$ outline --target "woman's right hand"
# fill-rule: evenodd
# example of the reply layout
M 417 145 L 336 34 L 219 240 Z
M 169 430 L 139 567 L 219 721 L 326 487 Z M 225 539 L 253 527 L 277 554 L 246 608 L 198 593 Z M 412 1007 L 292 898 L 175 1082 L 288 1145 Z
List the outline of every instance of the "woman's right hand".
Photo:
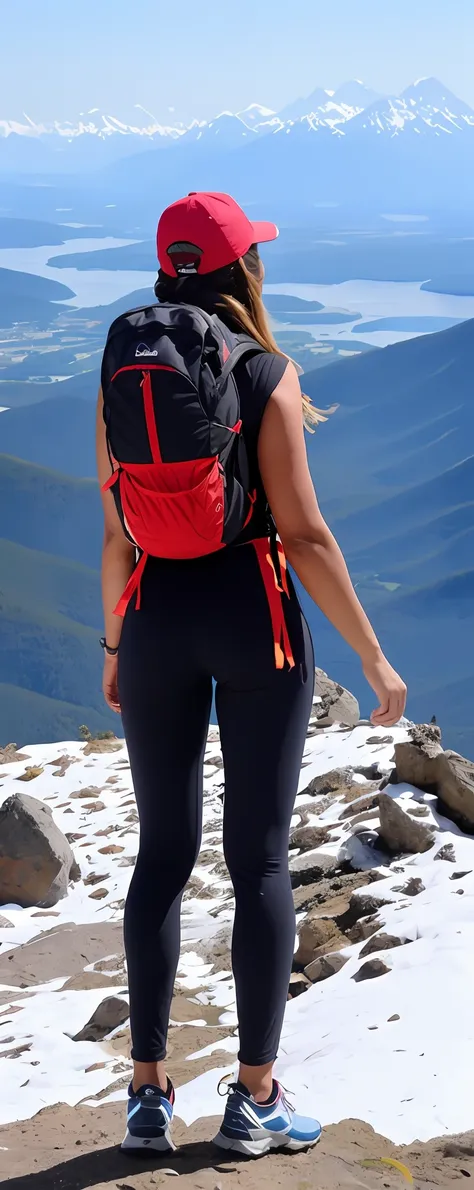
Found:
M 102 687 L 105 700 L 110 709 L 116 713 L 120 713 L 121 708 L 120 705 L 118 689 L 118 657 L 110 655 L 106 653 L 104 659 L 103 682 Z
M 371 721 L 374 726 L 392 726 L 397 723 L 404 713 L 407 699 L 407 688 L 402 679 L 389 663 L 381 651 L 371 660 L 363 663 L 363 671 L 366 679 L 379 699 L 379 706 L 370 716 Z

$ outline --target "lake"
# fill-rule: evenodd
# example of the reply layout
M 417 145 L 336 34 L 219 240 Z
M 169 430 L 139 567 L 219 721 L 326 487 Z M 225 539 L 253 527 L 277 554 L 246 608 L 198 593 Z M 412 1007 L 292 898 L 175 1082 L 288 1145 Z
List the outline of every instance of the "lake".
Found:
M 337 312 L 360 314 L 364 324 L 371 320 L 404 317 L 409 319 L 428 318 L 458 321 L 474 318 L 474 296 L 458 296 L 421 291 L 421 282 L 387 282 L 360 280 L 351 280 L 340 284 L 330 285 L 283 283 L 265 285 L 264 292 L 270 294 L 283 294 L 321 302 L 327 311 L 335 311 L 334 321 L 320 328 L 304 322 L 288 325 L 273 319 L 275 329 L 304 331 L 318 340 L 355 337 L 369 344 L 382 347 L 440 327 L 434 322 L 430 329 L 425 322 L 418 330 L 415 321 L 412 329 L 371 329 L 358 330 L 358 319 L 338 324 Z M 48 260 L 55 256 L 123 246 L 141 241 L 111 237 L 70 240 L 66 244 L 18 249 L 0 249 L 0 267 L 31 273 L 61 282 L 69 287 L 76 295 L 65 304 L 78 308 L 106 305 L 142 288 L 153 288 L 156 278 L 156 271 L 57 269 L 48 265 Z

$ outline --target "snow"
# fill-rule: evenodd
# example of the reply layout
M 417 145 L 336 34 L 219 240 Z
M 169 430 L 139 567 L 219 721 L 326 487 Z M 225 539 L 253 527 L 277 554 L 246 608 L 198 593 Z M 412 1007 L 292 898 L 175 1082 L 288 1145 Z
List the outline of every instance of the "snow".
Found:
M 277 1073 L 304 1113 L 317 1115 L 325 1125 L 349 1117 L 363 1119 L 398 1144 L 465 1130 L 473 1126 L 470 1090 L 474 1060 L 474 1029 L 471 988 L 474 975 L 474 841 L 437 811 L 436 799 L 407 784 L 385 787 L 405 811 L 424 804 L 427 814 L 420 821 L 435 828 L 435 844 L 429 852 L 392 861 L 376 846 L 378 819 L 372 817 L 354 826 L 344 803 L 311 797 L 305 792 L 312 778 L 332 770 L 377 764 L 381 773 L 391 772 L 394 743 L 407 737 L 407 722 L 389 730 L 361 725 L 349 730 L 336 724 L 307 738 L 293 822 L 298 823 L 303 810 L 309 823 L 330 826 L 330 839 L 318 851 L 342 861 L 350 856 L 361 870 L 378 864 L 380 880 L 360 890 L 387 902 L 379 911 L 380 929 L 403 940 L 402 946 L 379 953 L 389 971 L 378 978 L 359 982 L 353 978 L 361 966 L 362 943 L 343 947 L 348 961 L 337 974 L 287 1004 Z M 99 885 L 74 884 L 55 908 L 56 918 L 32 916 L 39 910 L 3 905 L 0 913 L 11 925 L 1 930 L 2 954 L 60 924 L 119 921 L 133 866 L 122 862 L 137 855 L 138 825 L 126 820 L 135 807 L 126 748 L 120 740 L 117 751 L 85 756 L 83 742 L 69 741 L 62 744 L 25 746 L 28 759 L 1 766 L 0 803 L 19 789 L 45 801 L 62 830 L 83 836 L 71 843 L 83 875 L 101 874 Z M 108 954 L 110 988 L 72 991 L 65 988 L 66 974 L 39 986 L 0 988 L 0 1076 L 9 1088 L 0 1107 L 0 1123 L 27 1118 L 51 1103 L 98 1105 L 94 1097 L 107 1090 L 100 1102 L 118 1102 L 126 1097 L 126 1089 L 114 1085 L 126 1076 L 128 1061 L 112 1054 L 108 1043 L 74 1042 L 70 1039 L 86 1022 L 105 995 L 128 996 L 119 980 L 120 955 Z M 223 1102 L 216 1089 L 220 1078 L 232 1074 L 221 1053 L 238 1054 L 234 984 L 230 971 L 214 971 L 212 957 L 213 936 L 230 926 L 232 910 L 229 881 L 215 873 L 209 850 L 221 852 L 222 775 L 218 730 L 212 728 L 205 755 L 203 841 L 196 871 L 212 894 L 207 898 L 186 897 L 183 907 L 183 941 L 177 980 L 179 990 L 203 1008 L 203 1017 L 192 1024 L 204 1028 L 205 1008 L 213 1005 L 232 1035 L 189 1054 L 189 1063 L 213 1053 L 216 1067 L 177 1090 L 177 1112 L 188 1125 L 200 1116 L 220 1114 Z M 27 764 L 42 767 L 43 773 L 24 786 L 17 781 Z M 70 795 L 94 786 L 103 810 L 87 810 L 94 800 Z M 425 886 L 418 895 L 409 896 L 403 889 L 413 875 Z M 452 844 L 456 863 L 435 859 L 443 844 Z M 58 758 L 67 755 L 72 760 L 63 777 L 56 776 Z M 107 856 L 100 849 L 111 842 L 124 850 Z M 103 901 L 90 897 L 96 887 L 106 889 Z M 12 1061 L 7 1050 L 27 1045 Z M 361 798 L 368 780 L 359 774 Z M 354 799 L 353 815 L 358 815 L 359 801 Z

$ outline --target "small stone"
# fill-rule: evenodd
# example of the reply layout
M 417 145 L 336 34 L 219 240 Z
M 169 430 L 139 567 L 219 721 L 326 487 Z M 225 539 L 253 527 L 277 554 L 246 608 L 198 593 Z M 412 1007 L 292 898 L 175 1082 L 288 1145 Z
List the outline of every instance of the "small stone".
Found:
M 98 800 L 97 802 L 92 802 L 87 804 L 85 808 L 89 814 L 100 812 L 105 809 L 105 805 L 102 801 Z
M 107 873 L 98 874 L 93 872 L 84 878 L 84 886 L 89 886 L 97 884 L 103 881 L 108 878 L 109 874 Z
M 13 923 L 5 917 L 1 915 L 0 916 L 0 928 L 14 928 Z M 32 914 L 32 916 L 36 916 L 36 914 Z
M 355 982 L 359 982 L 379 977 L 386 973 L 389 973 L 390 970 L 381 959 L 373 958 L 364 963 L 362 966 L 352 977 Z
M 447 843 L 443 845 L 433 858 L 436 860 L 443 860 L 448 862 L 455 863 L 456 861 L 456 857 L 454 847 L 452 843 Z
M 85 1068 L 85 1073 L 89 1073 L 97 1070 L 105 1068 L 106 1064 L 105 1062 L 97 1062 Z
M 133 866 L 136 862 L 136 856 L 124 856 L 118 863 L 118 867 L 124 867 Z
M 452 881 L 461 879 L 471 874 L 472 870 L 468 871 L 464 871 L 456 872 L 451 874 L 450 879 Z
M 425 891 L 425 887 L 422 882 L 421 878 L 413 877 L 409 879 L 405 885 L 394 887 L 393 891 L 399 892 L 406 896 L 410 896 L 411 897 L 416 896 Z
M 305 968 L 305 974 L 312 983 L 320 982 L 336 974 L 348 961 L 348 957 L 338 953 L 318 957 Z
M 297 828 L 291 834 L 289 844 L 290 848 L 299 848 L 301 851 L 306 852 L 319 847 L 327 841 L 330 833 L 329 828 L 305 825 Z
M 116 844 L 110 844 L 105 846 L 98 849 L 100 854 L 104 854 L 105 855 L 122 853 L 124 851 L 124 847 Z
M 108 894 L 108 890 L 105 888 L 96 889 L 91 893 L 89 895 L 90 898 L 99 900 L 105 898 Z
M 368 745 L 375 745 L 384 746 L 390 744 L 394 742 L 394 737 L 390 735 L 380 736 L 375 735 L 367 738 L 366 743 Z
M 85 837 L 84 833 L 78 832 L 69 832 L 71 833 L 66 833 L 66 837 L 69 843 L 72 843 L 80 840 Z
M 311 985 L 310 981 L 304 974 L 293 972 L 290 977 L 289 986 L 289 998 L 295 998 L 308 990 Z
M 388 1019 L 388 1023 L 396 1022 L 396 1021 L 400 1020 L 400 1015 L 396 1013 L 389 1018 Z
M 381 933 L 379 934 L 374 934 L 366 943 L 360 952 L 359 957 L 362 958 L 377 952 L 399 947 L 403 944 L 403 940 L 396 936 Z
M 346 936 L 352 944 L 356 944 L 365 941 L 373 935 L 377 933 L 382 924 L 380 920 L 376 915 L 368 918 L 358 921 L 347 930 Z
M 39 766 L 28 766 L 25 770 L 25 772 L 17 777 L 16 779 L 24 782 L 28 782 L 38 777 L 44 773 L 44 769 Z
M 408 813 L 414 817 L 427 817 L 429 814 L 429 807 L 423 804 L 418 804 L 414 806 L 408 807 Z

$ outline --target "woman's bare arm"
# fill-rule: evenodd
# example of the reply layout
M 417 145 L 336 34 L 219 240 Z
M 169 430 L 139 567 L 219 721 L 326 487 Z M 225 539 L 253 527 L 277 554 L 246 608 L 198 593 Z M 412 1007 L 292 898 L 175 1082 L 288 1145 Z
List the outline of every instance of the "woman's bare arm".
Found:
M 268 403 L 263 419 L 259 439 L 259 464 L 266 493 L 287 557 L 307 592 L 348 643 L 360 656 L 365 674 L 380 700 L 380 706 L 373 716 L 373 721 L 386 724 L 396 722 L 403 712 L 406 699 L 406 686 L 385 659 L 374 631 L 356 595 L 342 554 L 320 511 L 308 465 L 302 420 L 300 385 L 291 362 Z
M 124 534 L 112 492 L 101 492 L 104 516 L 104 535 L 102 557 L 102 595 L 104 612 L 105 634 L 108 645 L 113 648 L 118 647 L 122 626 L 122 619 L 114 614 L 114 609 L 122 595 L 135 564 L 135 550 Z M 99 389 L 96 420 L 96 447 L 98 479 L 101 487 L 110 476 L 110 463 L 107 450 L 105 428 L 103 417 L 103 392 Z M 115 710 L 119 709 L 116 675 L 117 669 L 116 658 L 111 658 L 105 655 L 104 693 L 109 706 Z

